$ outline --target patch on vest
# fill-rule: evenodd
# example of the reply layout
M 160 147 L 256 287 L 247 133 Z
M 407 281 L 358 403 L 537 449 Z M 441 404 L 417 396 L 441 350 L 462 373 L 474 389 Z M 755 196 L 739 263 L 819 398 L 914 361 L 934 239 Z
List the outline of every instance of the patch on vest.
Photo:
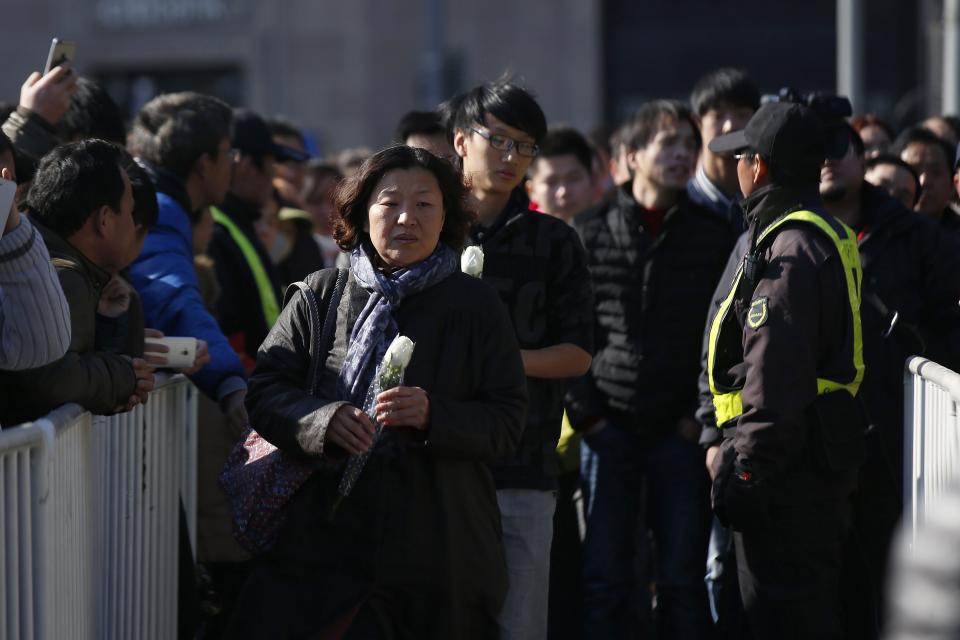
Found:
M 768 297 L 762 297 L 754 300 L 752 302 L 747 315 L 747 325 L 752 329 L 757 329 L 767 322 L 768 316 Z

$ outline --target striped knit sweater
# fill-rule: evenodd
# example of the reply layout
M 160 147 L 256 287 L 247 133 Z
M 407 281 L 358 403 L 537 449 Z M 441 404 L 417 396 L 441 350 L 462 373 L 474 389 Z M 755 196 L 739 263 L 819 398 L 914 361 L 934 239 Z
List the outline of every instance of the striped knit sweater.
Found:
M 13 370 L 35 368 L 57 360 L 65 354 L 71 339 L 70 312 L 46 247 L 34 226 L 23 215 L 17 228 L 0 238 L 0 369 Z

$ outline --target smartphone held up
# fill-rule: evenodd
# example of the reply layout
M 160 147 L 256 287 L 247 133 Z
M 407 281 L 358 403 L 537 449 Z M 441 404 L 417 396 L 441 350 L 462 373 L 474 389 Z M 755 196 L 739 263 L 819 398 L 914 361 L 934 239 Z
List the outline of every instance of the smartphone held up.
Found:
M 61 40 L 57 38 L 53 38 L 51 44 L 46 63 L 44 68 L 43 75 L 45 75 L 55 68 L 64 64 L 73 62 L 76 54 L 76 43 L 71 41 Z

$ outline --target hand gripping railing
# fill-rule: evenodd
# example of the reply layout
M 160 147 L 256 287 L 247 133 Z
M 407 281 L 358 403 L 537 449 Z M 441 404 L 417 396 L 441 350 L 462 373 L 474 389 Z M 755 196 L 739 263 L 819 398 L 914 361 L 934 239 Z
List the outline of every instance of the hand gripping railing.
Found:
M 196 390 L 183 376 L 161 380 L 146 405 L 111 417 L 92 416 L 75 405 L 65 405 L 35 422 L 0 431 L 0 639 L 111 638 L 172 638 L 176 637 L 179 524 L 181 500 L 191 538 L 195 540 L 196 483 Z

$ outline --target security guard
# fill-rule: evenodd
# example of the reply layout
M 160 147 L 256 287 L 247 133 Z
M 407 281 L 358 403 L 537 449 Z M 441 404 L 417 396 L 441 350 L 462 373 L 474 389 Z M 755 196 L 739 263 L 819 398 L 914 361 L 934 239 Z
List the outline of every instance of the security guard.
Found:
M 861 270 L 854 232 L 824 211 L 817 187 L 828 144 L 823 124 L 814 112 L 797 103 L 770 103 L 761 107 L 743 130 L 715 138 L 709 146 L 714 153 L 735 153 L 751 244 L 709 330 L 708 373 L 717 419 L 725 437 L 711 469 L 713 507 L 720 520 L 733 528 L 741 594 L 751 632 L 755 638 L 839 638 L 841 622 L 838 588 L 842 539 L 848 516 L 846 503 L 862 461 L 864 421 L 855 397 L 864 372 L 859 309 Z

